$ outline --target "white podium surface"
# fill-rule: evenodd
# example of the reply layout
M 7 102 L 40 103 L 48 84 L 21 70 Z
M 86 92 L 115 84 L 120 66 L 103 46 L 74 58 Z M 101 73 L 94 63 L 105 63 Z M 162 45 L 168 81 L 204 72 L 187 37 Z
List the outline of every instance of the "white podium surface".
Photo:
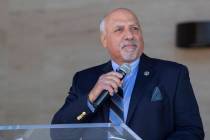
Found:
M 123 123 L 118 125 L 117 124 L 105 123 L 90 123 L 86 124 L 72 124 L 42 125 L 8 125 L 0 126 L 0 140 L 142 140 L 139 136 L 134 133 L 130 128 Z

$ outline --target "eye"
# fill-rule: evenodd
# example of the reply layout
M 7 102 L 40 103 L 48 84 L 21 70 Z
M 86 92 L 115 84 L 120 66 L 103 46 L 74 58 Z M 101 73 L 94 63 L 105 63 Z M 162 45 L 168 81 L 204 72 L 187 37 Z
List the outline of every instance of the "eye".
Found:
M 116 32 L 120 32 L 124 29 L 120 28 L 117 28 L 113 31 Z
M 132 27 L 132 30 L 137 31 L 139 30 L 139 27 Z

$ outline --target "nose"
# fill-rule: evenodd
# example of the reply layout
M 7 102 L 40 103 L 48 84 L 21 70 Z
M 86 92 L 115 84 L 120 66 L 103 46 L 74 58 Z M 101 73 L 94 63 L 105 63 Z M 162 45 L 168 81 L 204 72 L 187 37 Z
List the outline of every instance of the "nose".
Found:
M 133 40 L 134 36 L 132 32 L 133 31 L 127 30 L 129 31 L 126 31 L 125 35 L 125 39 L 128 40 Z

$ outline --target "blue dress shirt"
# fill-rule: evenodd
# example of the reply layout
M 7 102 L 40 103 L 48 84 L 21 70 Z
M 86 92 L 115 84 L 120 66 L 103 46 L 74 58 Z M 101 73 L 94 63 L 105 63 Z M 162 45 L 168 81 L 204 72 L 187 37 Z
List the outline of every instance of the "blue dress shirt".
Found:
M 135 82 L 138 70 L 138 69 L 140 58 L 134 61 L 135 62 L 130 63 L 131 70 L 129 74 L 127 74 L 123 80 L 122 88 L 123 90 L 123 95 L 124 93 L 123 97 L 124 113 L 124 122 L 126 122 L 129 106 L 131 97 Z M 111 60 L 113 70 L 115 71 L 121 66 L 117 64 L 117 63 L 112 60 L 112 62 Z M 92 104 L 91 104 L 88 99 L 87 103 L 89 108 L 93 113 L 95 110 L 95 109 Z
M 140 58 L 134 61 L 135 62 L 130 63 L 131 70 L 129 74 L 127 74 L 123 80 L 122 88 L 123 90 L 123 95 L 124 93 L 123 97 L 124 113 L 124 122 L 126 122 L 129 106 L 131 97 L 135 82 L 138 70 L 138 69 Z M 116 71 L 120 66 L 112 60 L 111 63 L 112 61 L 112 66 L 114 71 Z

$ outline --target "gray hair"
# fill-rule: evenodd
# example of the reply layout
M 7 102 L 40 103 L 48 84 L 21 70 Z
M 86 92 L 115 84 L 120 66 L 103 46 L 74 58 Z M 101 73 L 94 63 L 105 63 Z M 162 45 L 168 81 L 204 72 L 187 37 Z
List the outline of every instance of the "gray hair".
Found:
M 124 10 L 130 12 L 132 15 L 133 13 L 133 15 L 136 19 L 138 22 L 139 25 L 139 22 L 139 21 L 135 14 L 134 15 L 133 11 L 127 8 L 118 8 L 113 10 L 109 13 L 107 14 L 106 14 L 100 22 L 99 28 L 101 33 L 105 33 L 105 25 L 106 27 L 105 22 L 107 21 L 105 21 L 107 16 L 108 16 L 114 12 L 120 10 Z M 140 25 L 137 26 L 141 27 L 140 26 Z
M 100 22 L 99 29 L 100 27 L 100 32 L 103 33 L 105 32 L 105 18 L 103 18 Z

